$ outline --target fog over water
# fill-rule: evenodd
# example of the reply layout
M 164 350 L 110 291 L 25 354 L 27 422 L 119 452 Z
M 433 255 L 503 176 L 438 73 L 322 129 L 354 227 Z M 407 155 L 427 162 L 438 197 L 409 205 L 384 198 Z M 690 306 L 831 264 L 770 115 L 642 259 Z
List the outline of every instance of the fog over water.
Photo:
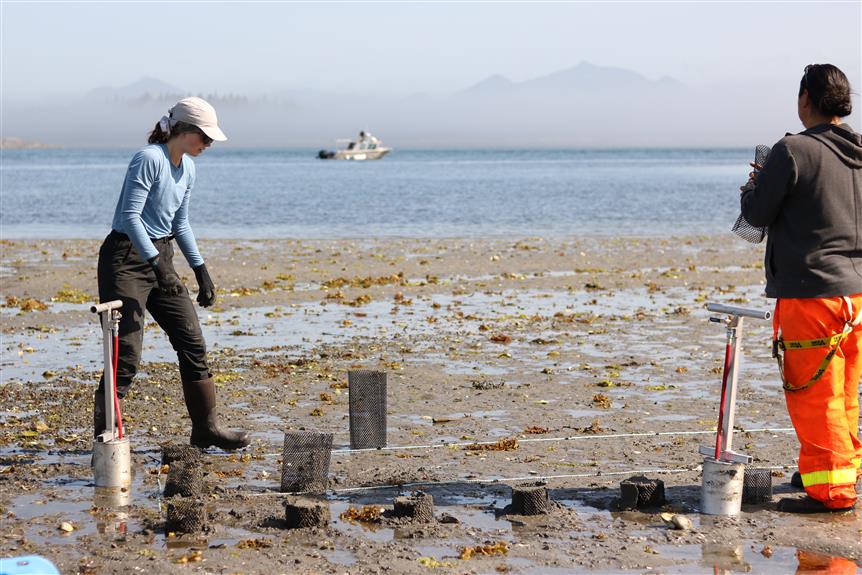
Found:
M 230 147 L 333 147 L 336 138 L 352 138 L 361 130 L 370 130 L 394 148 L 454 148 L 733 147 L 775 142 L 787 131 L 801 131 L 795 109 L 796 77 L 780 85 L 759 86 L 743 90 L 731 84 L 722 89 L 693 88 L 668 76 L 652 80 L 632 71 L 582 62 L 556 73 L 516 83 L 502 76 L 491 76 L 461 90 L 443 95 L 419 94 L 407 97 L 293 90 L 253 95 L 241 93 L 199 93 L 215 104 Z M 179 97 L 194 93 L 151 77 L 121 87 L 95 89 L 85 94 L 53 101 L 7 102 L 4 107 L 2 134 L 67 147 L 133 147 L 144 143 L 148 131 Z M 858 129 L 858 111 L 847 120 Z
M 767 1 L 755 2 L 247 2 L 3 2 L 0 6 L 0 135 L 73 148 L 137 147 L 171 104 L 184 95 L 201 95 L 213 101 L 229 140 L 222 148 L 324 148 L 367 129 L 396 149 L 453 149 L 739 147 L 773 143 L 786 133 L 802 130 L 796 112 L 797 92 L 805 64 L 829 62 L 844 70 L 853 86 L 856 111 L 847 121 L 860 130 L 859 94 L 862 83 L 862 2 Z

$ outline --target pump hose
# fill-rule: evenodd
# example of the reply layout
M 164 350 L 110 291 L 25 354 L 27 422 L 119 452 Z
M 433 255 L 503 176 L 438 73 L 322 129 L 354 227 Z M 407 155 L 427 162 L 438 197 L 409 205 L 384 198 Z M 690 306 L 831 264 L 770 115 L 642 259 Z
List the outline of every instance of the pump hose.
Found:
M 117 385 L 118 353 L 118 342 L 119 338 L 116 334 L 114 337 L 113 356 L 113 363 L 112 367 L 113 371 L 114 391 L 114 405 L 117 422 L 119 440 L 123 438 L 123 431 L 122 416 L 120 408 L 117 390 Z
M 717 461 L 721 459 L 722 430 L 724 422 L 725 412 L 725 398 L 727 391 L 727 384 L 733 351 L 732 347 L 732 343 L 728 340 L 726 347 L 723 375 L 722 379 L 721 400 L 719 411 L 719 416 L 716 436 L 715 457 Z

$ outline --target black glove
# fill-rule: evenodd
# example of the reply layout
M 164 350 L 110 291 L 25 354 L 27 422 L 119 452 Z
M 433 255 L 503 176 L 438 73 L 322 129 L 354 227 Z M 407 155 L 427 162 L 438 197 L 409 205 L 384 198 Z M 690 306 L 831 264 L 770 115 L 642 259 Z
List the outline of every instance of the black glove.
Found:
M 154 271 L 161 293 L 167 296 L 176 296 L 184 293 L 185 288 L 176 272 L 171 269 L 166 269 L 166 266 L 159 265 L 159 256 L 155 256 L 148 260 Z
M 215 287 L 209 275 L 205 263 L 193 268 L 199 288 L 197 300 L 200 306 L 205 308 L 214 304 L 216 300 L 216 292 Z

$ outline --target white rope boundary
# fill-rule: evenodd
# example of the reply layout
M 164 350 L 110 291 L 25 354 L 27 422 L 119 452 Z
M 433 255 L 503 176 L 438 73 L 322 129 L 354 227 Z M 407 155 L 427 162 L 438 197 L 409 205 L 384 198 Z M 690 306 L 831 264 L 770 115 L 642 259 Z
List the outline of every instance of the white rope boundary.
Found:
M 661 431 L 587 435 L 540 438 L 517 438 L 518 443 L 532 443 L 599 440 L 637 438 L 709 435 L 716 434 L 715 430 L 683 430 L 679 431 Z M 360 449 L 344 448 L 336 449 L 331 452 L 332 456 L 372 452 L 400 451 L 426 449 L 448 448 L 452 449 L 476 445 L 494 445 L 500 440 L 484 440 L 478 441 L 444 442 L 432 444 L 389 446 L 377 448 L 364 448 Z M 736 433 L 787 433 L 795 431 L 791 426 L 786 428 L 759 428 L 735 430 Z M 280 453 L 263 455 L 263 457 L 279 457 Z

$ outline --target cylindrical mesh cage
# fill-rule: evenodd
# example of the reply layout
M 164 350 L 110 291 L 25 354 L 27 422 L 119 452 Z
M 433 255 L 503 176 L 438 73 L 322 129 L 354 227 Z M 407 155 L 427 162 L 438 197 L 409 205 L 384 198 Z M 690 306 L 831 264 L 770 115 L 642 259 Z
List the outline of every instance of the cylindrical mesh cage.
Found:
M 324 494 L 328 485 L 328 480 L 333 434 L 308 431 L 286 431 L 284 440 L 281 488 L 281 492 L 303 492 L 315 494 Z
M 386 419 L 387 401 L 387 376 L 386 372 L 367 370 L 348 371 L 349 399 L 349 420 L 351 448 L 355 449 L 378 448 L 387 447 L 387 423 Z
M 746 468 L 744 474 L 742 502 L 754 504 L 771 501 L 772 497 L 772 477 L 770 469 L 752 468 Z
M 203 500 L 194 498 L 175 497 L 167 501 L 167 514 L 165 528 L 167 532 L 197 533 L 203 530 L 206 526 L 206 507 Z
M 751 225 L 740 213 L 732 229 L 733 233 L 751 243 L 761 243 L 767 234 L 767 228 Z M 771 150 L 770 146 L 758 145 L 755 150 L 755 163 L 762 167 L 765 163 Z
M 177 495 L 185 497 L 194 497 L 202 494 L 204 486 L 203 477 L 203 472 L 200 463 L 195 461 L 191 461 L 187 462 L 176 460 L 170 466 L 164 489 L 164 497 L 167 498 Z

